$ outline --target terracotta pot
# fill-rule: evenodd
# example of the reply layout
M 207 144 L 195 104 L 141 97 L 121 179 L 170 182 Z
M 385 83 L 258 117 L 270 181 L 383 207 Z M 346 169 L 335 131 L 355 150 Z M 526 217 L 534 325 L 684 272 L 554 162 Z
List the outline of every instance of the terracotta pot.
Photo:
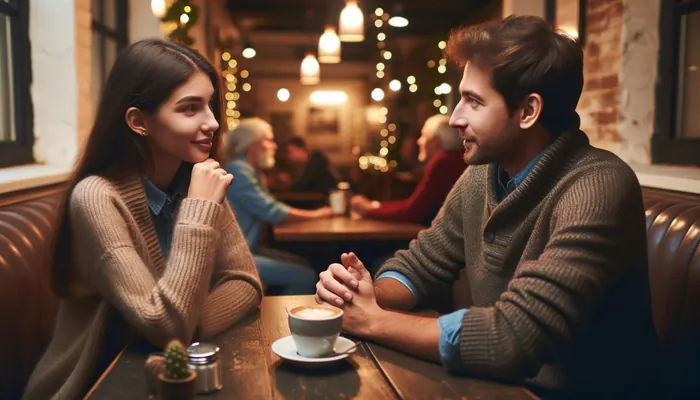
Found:
M 172 380 L 165 378 L 161 372 L 158 376 L 160 383 L 160 396 L 162 400 L 191 400 L 195 398 L 196 390 L 196 373 L 190 370 L 191 374 L 188 378 L 179 380 Z

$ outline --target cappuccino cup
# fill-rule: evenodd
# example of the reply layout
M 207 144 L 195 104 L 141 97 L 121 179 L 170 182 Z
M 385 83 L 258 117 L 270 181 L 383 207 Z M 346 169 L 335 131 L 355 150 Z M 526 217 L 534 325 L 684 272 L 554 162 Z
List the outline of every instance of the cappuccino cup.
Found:
M 290 329 L 298 354 L 305 357 L 321 357 L 329 355 L 333 353 L 334 347 L 341 330 L 343 311 L 338 308 L 322 305 L 306 305 L 293 308 L 288 312 L 288 320 Z

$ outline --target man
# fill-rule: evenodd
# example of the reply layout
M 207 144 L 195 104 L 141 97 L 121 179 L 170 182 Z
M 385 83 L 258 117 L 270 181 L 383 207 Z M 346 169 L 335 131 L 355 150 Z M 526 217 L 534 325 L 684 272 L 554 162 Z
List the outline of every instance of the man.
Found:
M 334 189 L 337 185 L 338 181 L 326 156 L 319 152 L 310 150 L 307 146 L 303 138 L 296 136 L 288 140 L 284 147 L 286 152 L 286 160 L 290 167 L 294 169 L 294 179 L 291 183 L 290 192 L 308 192 L 328 194 L 330 190 Z
M 583 85 L 582 50 L 572 39 L 554 32 L 541 17 L 514 17 L 454 32 L 449 39 L 447 55 L 465 66 L 459 90 L 461 97 L 450 120 L 464 140 L 464 159 L 470 166 L 459 179 L 431 227 L 419 234 L 409 247 L 384 264 L 374 284 L 359 258 L 353 253 L 340 255 L 342 264 L 332 264 L 317 283 L 317 300 L 344 308 L 344 331 L 429 360 L 440 361 L 450 370 L 528 385 L 552 395 L 563 393 L 565 398 L 596 394 L 650 392 L 657 345 L 650 314 L 644 216 L 640 187 L 632 170 L 612 153 L 591 147 L 585 134 L 578 129 L 579 120 L 575 110 Z M 438 319 L 395 312 L 389 309 L 408 310 L 450 288 L 464 267 L 473 305 Z
M 285 221 L 298 221 L 332 216 L 330 208 L 326 207 L 312 211 L 293 208 L 274 199 L 267 190 L 260 176 L 262 172 L 271 169 L 275 163 L 275 153 L 277 148 L 271 126 L 260 118 L 241 119 L 240 125 L 227 134 L 227 148 L 233 159 L 224 169 L 235 177 L 227 192 L 227 198 L 233 208 L 238 222 L 254 257 L 261 279 L 266 286 L 279 289 L 283 295 L 308 294 L 313 293 L 313 288 L 316 281 L 316 273 L 305 260 L 292 254 L 261 248 L 260 243 L 265 223 L 276 225 Z
M 409 198 L 403 200 L 382 202 L 372 201 L 361 195 L 354 196 L 351 200 L 352 208 L 365 218 L 381 220 L 421 223 L 428 226 L 437 214 L 452 187 L 464 170 L 466 166 L 462 158 L 462 141 L 456 129 L 449 126 L 449 117 L 442 115 L 434 115 L 427 119 L 421 132 L 421 136 L 417 141 L 419 149 L 418 161 L 427 163 L 424 174 L 416 188 Z

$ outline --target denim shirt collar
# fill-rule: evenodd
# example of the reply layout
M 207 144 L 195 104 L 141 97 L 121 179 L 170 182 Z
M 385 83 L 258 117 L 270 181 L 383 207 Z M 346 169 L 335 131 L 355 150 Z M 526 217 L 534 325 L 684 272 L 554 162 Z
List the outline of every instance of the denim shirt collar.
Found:
M 535 157 L 520 171 L 510 180 L 506 171 L 498 164 L 498 183 L 501 195 L 500 198 L 502 200 L 515 190 L 526 178 L 529 173 L 548 149 L 545 149 Z
M 144 175 L 141 176 L 145 189 L 147 202 L 150 210 L 155 216 L 160 215 L 167 203 L 168 204 L 174 204 L 186 197 L 186 189 L 183 179 L 180 178 L 178 173 L 175 178 L 175 182 L 173 182 L 174 188 L 172 195 L 169 195 L 160 189 Z

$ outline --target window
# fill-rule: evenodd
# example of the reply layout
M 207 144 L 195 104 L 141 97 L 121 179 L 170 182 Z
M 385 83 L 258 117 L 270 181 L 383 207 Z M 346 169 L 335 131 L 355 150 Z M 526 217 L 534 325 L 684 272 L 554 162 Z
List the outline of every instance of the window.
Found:
M 32 107 L 29 90 L 31 78 L 30 57 L 28 30 L 28 0 L 0 0 L 0 167 L 24 164 L 33 162 L 32 148 L 33 144 Z
M 659 33 L 660 45 L 659 52 L 658 75 L 656 90 L 656 114 L 655 130 L 652 142 L 652 159 L 653 163 L 692 165 L 700 165 L 700 90 L 700 0 L 671 0 L 661 2 Z
M 128 19 L 128 0 L 92 0 L 92 27 L 93 31 L 92 46 L 92 95 L 95 106 L 99 99 L 102 87 L 118 54 L 128 43 L 127 23 Z

